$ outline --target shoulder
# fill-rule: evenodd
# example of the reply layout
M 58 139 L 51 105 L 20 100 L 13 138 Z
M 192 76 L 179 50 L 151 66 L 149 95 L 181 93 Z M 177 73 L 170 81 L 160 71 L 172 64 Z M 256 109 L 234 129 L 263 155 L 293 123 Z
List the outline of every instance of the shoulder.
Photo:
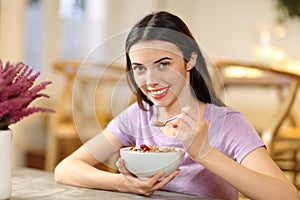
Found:
M 128 106 L 128 107 L 123 111 L 128 113 L 131 114 L 136 114 L 140 112 L 141 110 L 139 107 L 137 102 L 134 102 L 134 103 Z
M 132 116 L 131 117 L 135 116 L 133 117 L 138 118 L 140 117 L 145 118 L 141 116 L 148 116 L 148 115 L 153 113 L 153 107 L 152 107 L 147 104 L 145 104 L 146 111 L 141 109 L 138 104 L 139 103 L 135 102 L 134 103 L 128 106 L 121 114 L 122 115 L 127 115 L 128 117 Z
M 232 137 L 244 137 L 246 133 L 251 135 L 254 134 L 255 136 L 259 134 L 257 132 L 256 130 L 251 123 L 244 115 L 243 113 L 237 110 L 232 109 L 228 107 L 220 107 L 213 105 L 211 105 L 210 112 L 210 119 L 209 119 L 212 125 L 217 126 L 218 126 L 221 131 L 227 135 L 225 137 L 231 136 Z
M 248 120 L 245 117 L 240 111 L 235 110 L 228 107 L 222 107 L 211 104 L 207 104 L 207 106 L 204 117 L 211 123 L 215 123 L 224 125 L 229 126 L 239 124 L 249 124 Z
M 207 104 L 206 114 L 206 118 L 208 118 L 208 120 L 211 120 L 223 118 L 226 122 L 244 122 L 249 123 L 245 116 L 239 111 L 231 108 L 229 107 L 222 107 L 211 104 Z
M 122 126 L 139 125 L 139 124 L 143 125 L 148 124 L 153 114 L 154 108 L 148 105 L 146 105 L 146 111 L 142 110 L 139 106 L 137 102 L 135 102 L 127 107 L 127 108 L 116 116 L 114 118 L 111 122 L 112 123 L 116 124 L 114 125 Z
M 220 107 L 211 105 L 211 113 L 210 122 L 211 126 L 209 131 L 210 137 L 214 139 L 215 143 L 219 150 L 236 160 L 241 161 L 243 157 L 256 148 L 264 145 L 257 131 L 244 115 L 240 112 L 236 110 L 226 107 Z

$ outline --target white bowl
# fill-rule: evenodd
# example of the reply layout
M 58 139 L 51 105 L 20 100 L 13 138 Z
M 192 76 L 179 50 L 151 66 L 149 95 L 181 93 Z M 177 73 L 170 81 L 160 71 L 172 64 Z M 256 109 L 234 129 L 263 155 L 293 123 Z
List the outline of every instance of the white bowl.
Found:
M 163 179 L 179 168 L 184 158 L 185 151 L 180 148 L 175 148 L 176 152 L 148 152 L 144 153 L 140 152 L 130 151 L 131 147 L 126 147 L 121 149 L 120 150 L 120 155 L 122 159 L 123 159 L 125 163 L 125 167 L 133 174 L 137 176 L 138 178 L 143 180 L 147 180 L 157 173 L 163 171 L 165 172 L 164 176 L 160 179 Z

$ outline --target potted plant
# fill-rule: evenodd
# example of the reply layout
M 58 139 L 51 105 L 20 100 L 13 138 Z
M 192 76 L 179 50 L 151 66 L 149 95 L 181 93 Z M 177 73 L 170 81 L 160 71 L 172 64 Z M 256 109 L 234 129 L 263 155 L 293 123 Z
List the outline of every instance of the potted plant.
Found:
M 4 66 L 0 59 L 0 164 L 0 199 L 8 199 L 11 194 L 10 157 L 10 146 L 12 135 L 9 126 L 18 122 L 29 115 L 40 112 L 54 112 L 54 110 L 40 107 L 29 107 L 30 103 L 37 99 L 42 97 L 49 98 L 47 94 L 40 92 L 43 90 L 52 82 L 48 81 L 44 81 L 34 86 L 36 80 L 40 74 L 39 72 L 33 74 L 33 69 L 30 68 L 22 62 L 16 63 L 7 62 Z
M 283 23 L 288 19 L 300 19 L 300 0 L 277 0 L 277 8 L 279 12 L 277 18 L 277 20 L 280 24 Z

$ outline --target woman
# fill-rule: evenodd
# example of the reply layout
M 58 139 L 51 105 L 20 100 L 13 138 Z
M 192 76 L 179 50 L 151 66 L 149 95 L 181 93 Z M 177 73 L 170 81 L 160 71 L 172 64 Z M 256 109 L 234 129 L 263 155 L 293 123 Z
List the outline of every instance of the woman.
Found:
M 263 143 L 254 129 L 241 113 L 231 110 L 224 105 L 214 92 L 205 61 L 198 45 L 184 22 L 178 17 L 166 12 L 157 12 L 144 17 L 131 30 L 126 41 L 127 74 L 129 83 L 136 93 L 137 101 L 111 121 L 103 132 L 88 142 L 60 163 L 55 170 L 55 180 L 59 183 L 68 184 L 83 187 L 94 188 L 148 195 L 153 194 L 156 190 L 161 189 L 195 195 L 227 199 L 238 199 L 238 191 L 253 199 L 298 199 L 298 195 L 296 190 L 269 156 Z M 159 182 L 164 173 L 160 172 L 147 181 L 140 180 L 127 171 L 122 160 L 118 161 L 119 175 L 99 170 L 93 166 L 103 161 L 124 146 L 140 145 L 144 143 L 151 145 L 185 147 L 186 155 L 181 168 Z M 182 117 L 173 121 L 162 128 L 154 127 L 151 123 L 157 120 L 163 121 L 182 112 Z

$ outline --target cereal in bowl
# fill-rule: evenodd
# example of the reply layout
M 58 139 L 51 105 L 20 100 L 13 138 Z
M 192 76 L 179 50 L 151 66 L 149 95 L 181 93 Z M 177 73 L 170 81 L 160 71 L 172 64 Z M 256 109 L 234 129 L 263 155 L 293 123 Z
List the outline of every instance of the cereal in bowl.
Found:
M 143 144 L 142 145 L 133 147 L 129 150 L 131 151 L 144 153 L 149 152 L 163 152 L 161 153 L 170 152 L 176 152 L 176 150 L 174 146 L 166 147 L 159 146 L 155 146 Z

